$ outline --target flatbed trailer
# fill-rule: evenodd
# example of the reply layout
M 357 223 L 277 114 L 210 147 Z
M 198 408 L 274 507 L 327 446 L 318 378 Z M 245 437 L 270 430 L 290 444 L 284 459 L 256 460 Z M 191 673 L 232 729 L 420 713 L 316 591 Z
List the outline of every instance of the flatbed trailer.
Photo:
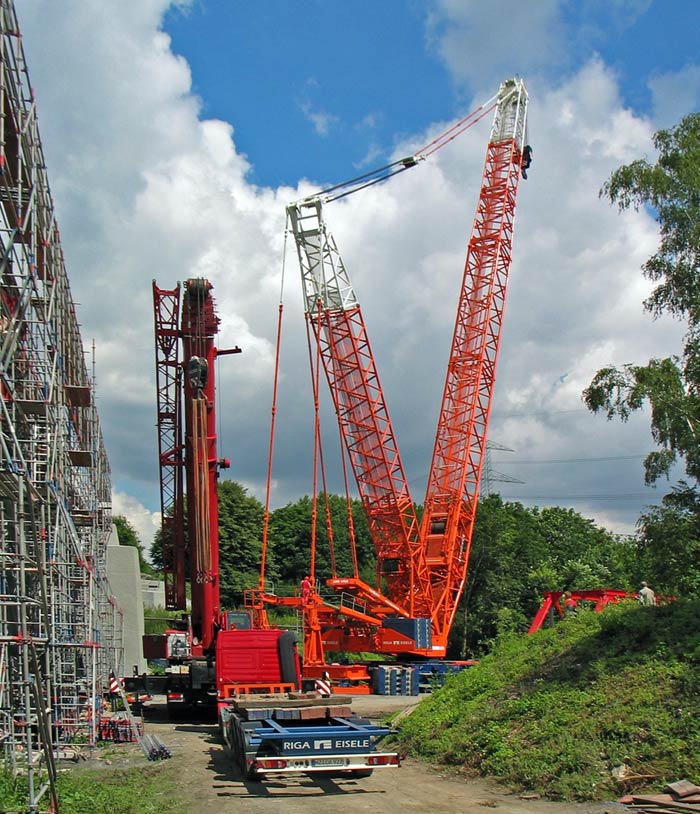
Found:
M 290 694 L 259 699 L 241 699 L 219 707 L 219 722 L 225 744 L 244 778 L 261 780 L 265 777 L 293 773 L 346 773 L 354 777 L 368 777 L 375 768 L 399 768 L 402 757 L 398 752 L 379 750 L 378 741 L 397 730 L 375 724 L 354 714 L 348 703 L 336 704 L 326 698 L 295 697 Z

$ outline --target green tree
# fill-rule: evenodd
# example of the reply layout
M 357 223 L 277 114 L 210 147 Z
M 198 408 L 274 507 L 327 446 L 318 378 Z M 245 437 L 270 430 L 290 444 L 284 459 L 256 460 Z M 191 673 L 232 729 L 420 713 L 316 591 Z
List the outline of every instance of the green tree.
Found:
M 153 540 L 149 549 L 149 556 L 154 568 L 156 572 L 162 573 L 163 569 L 162 544 L 162 527 L 159 527 L 156 532 Z
M 305 496 L 296 501 L 271 512 L 269 537 L 274 554 L 278 577 L 286 589 L 297 586 L 310 567 L 312 517 L 313 505 L 310 496 Z M 328 498 L 330 521 L 333 534 L 333 547 L 337 575 L 346 576 L 353 574 L 346 498 L 331 493 Z M 360 577 L 374 585 L 376 559 L 366 520 L 359 500 L 350 501 Z M 322 581 L 332 576 L 333 572 L 324 497 L 319 495 L 317 506 L 318 515 L 316 537 L 316 577 Z
M 479 501 L 465 590 L 450 638 L 448 655 L 455 657 L 484 653 L 497 635 L 507 630 L 526 631 L 534 616 L 545 591 L 569 588 L 590 589 L 609 587 L 630 589 L 637 578 L 634 568 L 636 551 L 633 545 L 601 528 L 571 509 L 557 507 L 543 508 L 526 508 L 518 503 L 504 503 L 499 495 L 491 495 Z
M 263 506 L 255 497 L 249 496 L 243 486 L 233 481 L 220 481 L 217 486 L 218 493 L 220 594 L 222 607 L 232 608 L 242 603 L 244 589 L 257 586 L 258 582 L 262 547 Z M 156 532 L 151 549 L 151 558 L 155 566 L 162 572 L 162 528 Z M 187 502 L 185 498 L 183 510 L 184 538 L 185 546 L 188 540 L 187 521 Z M 185 555 L 185 572 L 189 573 L 189 557 Z
M 658 251 L 642 266 L 645 277 L 658 284 L 643 305 L 655 317 L 666 312 L 685 321 L 687 326 L 682 353 L 663 359 L 653 359 L 644 364 L 627 364 L 621 367 L 609 366 L 598 371 L 584 394 L 585 403 L 593 412 L 604 411 L 609 418 L 617 417 L 623 420 L 648 402 L 651 407 L 651 428 L 653 440 L 660 448 L 650 453 L 645 460 L 645 478 L 649 484 L 668 474 L 677 458 L 683 459 L 687 474 L 696 481 L 700 473 L 700 295 L 700 112 L 685 117 L 674 129 L 657 131 L 653 139 L 659 156 L 653 165 L 642 158 L 615 170 L 600 192 L 622 210 L 644 206 L 654 212 L 660 227 L 661 240 Z
M 519 504 L 504 504 L 499 494 L 494 494 L 480 500 L 474 529 L 466 584 L 456 622 L 451 632 L 448 653 L 451 657 L 465 657 L 483 652 L 487 643 L 497 635 L 502 611 L 507 610 L 509 617 L 507 624 L 521 629 L 525 627 L 529 612 L 527 594 L 532 591 L 528 584 L 528 561 L 533 558 L 526 550 L 535 543 L 537 536 L 536 524 L 530 513 Z M 534 592 L 529 598 L 531 605 L 536 608 L 537 597 Z
M 136 532 L 125 516 L 121 515 L 116 515 L 112 517 L 112 521 L 116 529 L 120 545 L 135 547 L 137 549 L 139 564 L 139 569 L 142 574 L 153 575 L 155 572 L 152 566 L 148 563 L 144 557 L 142 545 Z
M 640 517 L 641 533 L 638 545 L 639 555 L 637 573 L 638 579 L 649 580 L 657 592 L 684 597 L 700 596 L 700 498 L 696 489 L 681 481 L 671 492 L 662 499 L 662 505 L 652 507 Z
M 262 549 L 262 542 L 264 507 L 257 498 L 248 495 L 245 487 L 235 481 L 223 481 L 218 484 L 219 514 L 219 565 L 222 606 L 231 608 L 242 603 L 244 590 L 258 585 Z
M 159 573 L 163 573 L 163 530 L 161 525 L 157 530 L 149 550 L 149 556 L 155 570 Z M 187 500 L 185 495 L 183 503 L 183 541 L 186 549 L 188 540 L 187 517 Z M 172 514 L 173 508 L 171 505 L 167 511 L 168 516 Z M 186 570 L 188 560 L 186 555 Z

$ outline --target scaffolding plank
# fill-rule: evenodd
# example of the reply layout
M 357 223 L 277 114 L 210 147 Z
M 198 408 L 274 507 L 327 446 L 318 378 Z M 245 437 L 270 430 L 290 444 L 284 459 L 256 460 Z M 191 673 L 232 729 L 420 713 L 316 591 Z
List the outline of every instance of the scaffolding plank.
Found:
M 91 467 L 93 463 L 92 453 L 86 450 L 70 449 L 68 452 L 69 459 L 74 466 L 87 467 Z
M 89 407 L 91 404 L 91 389 L 89 386 L 73 385 L 66 385 L 65 388 L 66 394 L 72 406 L 77 407 Z
M 15 404 L 20 407 L 25 414 L 30 415 L 45 415 L 46 411 L 47 405 L 45 400 L 38 400 L 16 399 Z

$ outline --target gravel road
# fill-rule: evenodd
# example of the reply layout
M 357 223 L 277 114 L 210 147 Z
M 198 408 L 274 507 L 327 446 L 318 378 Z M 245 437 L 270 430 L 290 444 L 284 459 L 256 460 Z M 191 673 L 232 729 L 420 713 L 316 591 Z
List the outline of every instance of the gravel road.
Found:
M 496 809 L 502 814 L 602 814 L 617 808 L 614 804 L 577 805 L 552 802 L 520 796 L 489 781 L 454 778 L 416 760 L 407 759 L 399 769 L 376 770 L 370 778 L 358 779 L 300 775 L 258 782 L 244 781 L 221 745 L 215 723 L 167 722 L 163 711 L 156 708 L 146 716 L 146 732 L 158 736 L 172 750 L 173 758 L 167 763 L 177 769 L 176 788 L 172 789 L 173 795 L 189 800 L 191 814 L 326 814 L 333 810 L 339 814 L 394 814 L 416 812 L 435 814 L 483 814 L 484 808 Z M 354 696 L 352 702 L 353 711 L 375 720 L 418 701 L 414 698 L 376 696 Z

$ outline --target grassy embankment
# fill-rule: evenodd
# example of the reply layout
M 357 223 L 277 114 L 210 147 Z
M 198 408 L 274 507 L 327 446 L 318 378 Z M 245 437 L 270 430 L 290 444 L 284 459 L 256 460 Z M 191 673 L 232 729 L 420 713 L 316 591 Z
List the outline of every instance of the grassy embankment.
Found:
M 470 773 L 493 776 L 512 787 L 536 791 L 552 798 L 575 800 L 608 799 L 626 791 L 626 787 L 615 782 L 610 770 L 626 762 L 634 773 L 654 776 L 631 787 L 661 789 L 666 782 L 687 778 L 700 783 L 700 602 L 676 602 L 656 609 L 631 605 L 612 607 L 599 614 L 587 611 L 533 636 L 504 636 L 480 664 L 452 678 L 446 686 L 421 703 L 409 717 L 401 721 L 401 741 L 411 754 Z

